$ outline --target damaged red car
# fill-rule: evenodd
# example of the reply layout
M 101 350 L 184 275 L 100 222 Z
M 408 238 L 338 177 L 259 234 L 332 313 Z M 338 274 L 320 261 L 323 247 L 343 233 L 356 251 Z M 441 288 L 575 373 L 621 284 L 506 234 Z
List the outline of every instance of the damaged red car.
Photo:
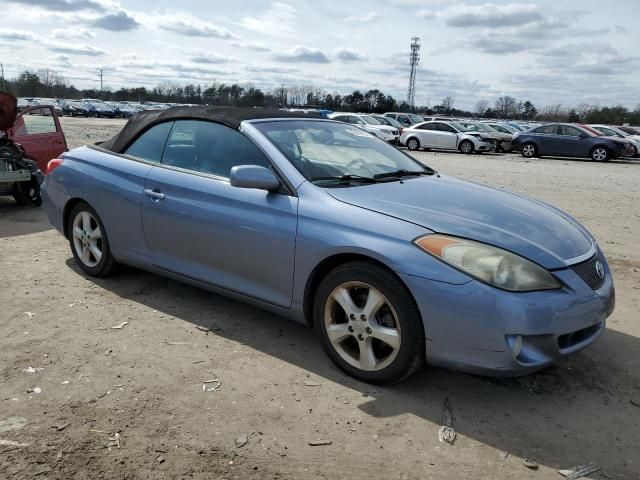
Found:
M 49 161 L 67 150 L 66 140 L 57 115 L 52 106 L 38 106 L 30 107 L 18 112 L 16 97 L 6 92 L 0 92 L 0 196 L 12 196 L 18 204 L 38 206 L 42 203 L 40 188 Z

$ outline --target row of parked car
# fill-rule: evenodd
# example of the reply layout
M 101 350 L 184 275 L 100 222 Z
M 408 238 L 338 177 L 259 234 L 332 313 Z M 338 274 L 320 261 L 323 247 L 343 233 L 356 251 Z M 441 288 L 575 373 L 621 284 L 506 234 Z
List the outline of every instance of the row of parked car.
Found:
M 406 147 L 410 150 L 430 149 L 455 150 L 464 153 L 503 152 L 520 151 L 524 157 L 538 157 L 543 155 L 556 156 L 583 157 L 598 161 L 604 161 L 624 157 L 640 157 L 640 128 L 627 126 L 592 125 L 561 123 L 542 123 L 509 121 L 460 119 L 448 117 L 425 117 L 415 114 L 396 112 L 389 112 L 384 115 L 340 112 L 327 115 L 332 119 L 353 124 L 385 141 Z
M 115 102 L 109 102 L 98 99 L 90 99 L 92 98 L 78 100 L 66 99 L 40 98 L 18 98 L 18 108 L 23 109 L 32 106 L 52 106 L 59 116 L 72 116 L 110 118 L 129 118 L 136 113 L 146 110 L 164 110 L 179 104 L 169 104 L 153 102 L 141 102 L 143 103 L 125 101 Z

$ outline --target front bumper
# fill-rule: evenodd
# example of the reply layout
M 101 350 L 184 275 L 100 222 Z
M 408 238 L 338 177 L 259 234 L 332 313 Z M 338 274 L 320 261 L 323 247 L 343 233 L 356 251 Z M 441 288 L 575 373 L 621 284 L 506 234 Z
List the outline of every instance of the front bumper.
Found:
M 477 140 L 474 142 L 475 146 L 475 150 L 478 151 L 484 152 L 489 151 L 494 151 L 496 147 L 494 143 L 490 141 L 485 141 Z
M 416 299 L 422 315 L 427 342 L 426 349 L 427 363 L 469 372 L 499 376 L 518 376 L 547 367 L 565 356 L 583 349 L 597 340 L 604 330 L 607 318 L 613 311 L 615 304 L 615 291 L 609 266 L 605 264 L 606 276 L 603 286 L 594 291 L 570 268 L 553 272 L 564 285 L 562 289 L 541 292 L 517 293 L 502 291 L 474 280 L 462 285 L 453 285 L 408 275 L 399 274 Z M 522 349 L 514 355 L 514 349 L 520 341 Z

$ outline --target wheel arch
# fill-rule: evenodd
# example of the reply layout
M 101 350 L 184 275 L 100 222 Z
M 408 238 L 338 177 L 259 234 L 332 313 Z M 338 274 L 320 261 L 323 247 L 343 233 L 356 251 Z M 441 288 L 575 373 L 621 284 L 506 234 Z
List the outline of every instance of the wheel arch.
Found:
M 71 213 L 75 206 L 81 203 L 85 203 L 90 206 L 92 205 L 83 198 L 75 197 L 68 200 L 65 205 L 63 211 L 62 221 L 62 225 L 63 231 L 65 238 L 69 239 L 69 218 Z
M 419 146 L 419 148 L 423 146 L 422 145 L 420 140 L 416 134 L 410 134 L 406 139 L 404 143 L 405 143 L 406 146 L 410 140 L 414 139 L 418 142 Z
M 304 317 L 308 325 L 314 326 L 313 311 L 313 305 L 315 298 L 315 293 L 323 279 L 333 270 L 342 265 L 353 262 L 362 262 L 372 264 L 382 268 L 395 277 L 407 290 L 415 302 L 411 291 L 406 284 L 395 272 L 389 265 L 382 261 L 371 256 L 361 253 L 346 252 L 334 254 L 324 259 L 315 266 L 308 277 L 305 285 L 303 301 L 303 311 Z

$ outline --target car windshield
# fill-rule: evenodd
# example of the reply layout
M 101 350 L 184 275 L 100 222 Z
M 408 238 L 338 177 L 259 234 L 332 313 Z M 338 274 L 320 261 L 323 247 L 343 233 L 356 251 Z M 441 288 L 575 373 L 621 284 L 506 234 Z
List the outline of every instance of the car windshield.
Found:
M 382 122 L 379 121 L 375 118 L 371 116 L 366 115 L 362 115 L 364 116 L 359 117 L 365 121 L 365 123 L 373 125 L 382 125 Z
M 301 120 L 255 122 L 254 126 L 272 142 L 307 179 L 324 187 L 348 186 L 376 181 L 382 174 L 385 182 L 400 178 L 404 174 L 430 174 L 434 171 L 419 163 L 409 156 L 371 134 L 349 124 L 327 121 Z M 402 173 L 395 176 L 396 171 Z
M 468 124 L 468 130 L 473 131 L 483 132 L 490 133 L 495 133 L 495 129 L 485 124 L 479 123 L 471 123 L 473 124 Z
M 515 132 L 511 129 L 503 125 L 493 124 L 489 125 L 494 129 L 502 133 L 505 133 L 510 134 Z
M 417 115 L 413 114 L 408 114 L 408 115 L 413 123 L 420 123 L 424 121 L 425 120 L 421 117 Z

